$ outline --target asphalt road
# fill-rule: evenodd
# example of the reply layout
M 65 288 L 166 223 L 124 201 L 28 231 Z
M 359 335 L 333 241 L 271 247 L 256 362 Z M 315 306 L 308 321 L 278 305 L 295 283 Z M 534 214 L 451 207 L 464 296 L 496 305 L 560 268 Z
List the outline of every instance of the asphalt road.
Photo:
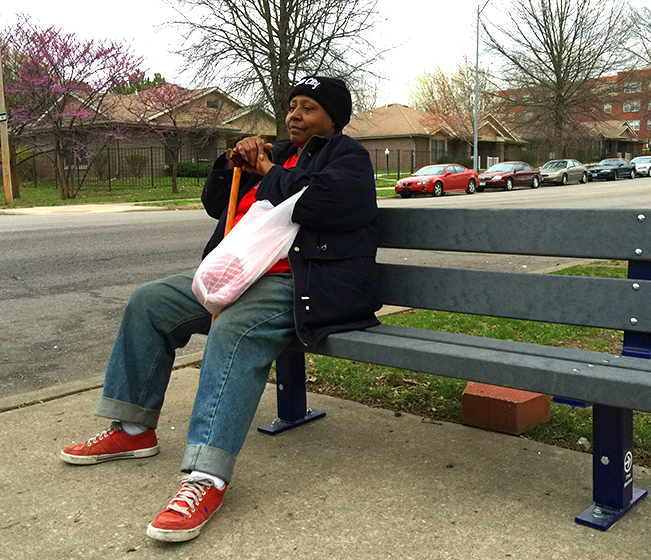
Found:
M 198 264 L 203 247 L 214 226 L 214 221 L 198 210 L 101 214 L 0 215 L 0 396 L 8 396 L 103 374 L 125 304 L 132 291 L 144 282 L 194 267 Z M 651 208 L 651 178 L 626 181 L 503 191 L 488 191 L 470 196 L 462 193 L 436 198 L 384 199 L 379 204 L 389 206 L 542 207 L 599 207 Z M 381 251 L 379 260 L 387 262 L 435 262 L 440 265 L 530 271 L 567 265 L 568 259 L 544 259 L 508 255 L 492 256 L 413 252 Z M 181 353 L 202 350 L 203 337 L 197 335 Z

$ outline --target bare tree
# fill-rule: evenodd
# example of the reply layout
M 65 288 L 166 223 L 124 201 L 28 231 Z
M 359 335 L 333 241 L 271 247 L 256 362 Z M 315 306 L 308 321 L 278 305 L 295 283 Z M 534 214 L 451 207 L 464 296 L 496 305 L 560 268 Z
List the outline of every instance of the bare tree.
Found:
M 201 80 L 205 83 L 216 80 L 218 84 L 235 95 L 251 99 L 252 103 L 271 108 L 275 115 L 278 138 L 287 138 L 284 120 L 288 108 L 287 97 L 294 83 L 305 75 L 321 73 L 344 79 L 355 93 L 362 94 L 360 87 L 372 72 L 371 67 L 380 55 L 366 37 L 377 22 L 376 0 L 176 0 L 183 20 L 171 23 L 185 31 L 187 47 L 180 51 Z
M 647 67 L 651 66 L 651 8 L 645 6 L 640 8 L 631 7 L 630 16 L 630 26 L 634 42 L 631 52 L 635 58 L 642 66 Z
M 410 88 L 410 96 L 413 107 L 425 111 L 428 115 L 422 120 L 425 126 L 443 122 L 460 138 L 472 145 L 474 137 L 474 114 L 475 66 L 465 56 L 463 60 L 448 76 L 439 66 L 433 73 L 425 72 L 417 76 L 414 84 Z M 484 115 L 491 112 L 494 105 L 494 88 L 490 82 L 487 73 L 480 68 L 479 73 L 479 112 Z
M 483 24 L 484 39 L 490 50 L 503 60 L 502 77 L 507 87 L 520 91 L 520 99 L 511 99 L 511 105 L 517 105 L 516 112 L 524 128 L 534 132 L 537 138 L 552 145 L 557 153 L 565 155 L 570 145 L 578 140 L 575 133 L 581 130 L 580 122 L 597 118 L 598 112 L 593 111 L 599 96 L 598 88 L 594 88 L 594 79 L 628 68 L 629 57 L 626 50 L 630 35 L 627 17 L 627 5 L 621 0 L 513 0 L 504 7 L 498 22 Z

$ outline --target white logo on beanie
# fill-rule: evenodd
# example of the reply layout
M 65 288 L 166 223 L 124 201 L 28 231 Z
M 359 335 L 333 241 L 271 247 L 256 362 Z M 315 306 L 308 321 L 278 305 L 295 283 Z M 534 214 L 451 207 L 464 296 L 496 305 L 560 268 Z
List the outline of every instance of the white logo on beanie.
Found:
M 317 88 L 317 87 L 322 84 L 315 78 L 311 77 L 312 78 L 305 78 L 299 81 L 296 85 L 297 86 L 301 85 L 312 86 L 313 90 Z

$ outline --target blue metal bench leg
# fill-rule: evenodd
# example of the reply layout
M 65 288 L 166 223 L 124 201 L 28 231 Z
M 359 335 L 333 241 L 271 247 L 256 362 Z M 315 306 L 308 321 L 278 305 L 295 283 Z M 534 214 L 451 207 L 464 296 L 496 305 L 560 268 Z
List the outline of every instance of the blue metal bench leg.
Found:
M 633 486 L 633 411 L 600 405 L 593 405 L 593 493 L 594 505 L 575 518 L 578 523 L 605 531 L 611 526 L 639 501 L 647 496 L 647 491 L 638 489 Z M 622 355 L 634 356 L 647 359 L 651 357 L 651 337 L 646 333 L 625 331 Z M 628 278 L 651 280 L 651 262 L 630 261 Z
M 611 526 L 639 501 L 647 495 L 647 491 L 638 489 L 633 486 L 633 411 L 601 405 L 593 406 L 593 494 L 594 504 L 575 518 L 577 523 L 604 531 Z
M 276 359 L 276 378 L 278 417 L 270 423 L 258 427 L 258 431 L 270 435 L 275 435 L 284 431 L 297 427 L 325 416 L 325 412 L 307 408 L 306 390 L 305 358 L 302 352 L 285 351 Z

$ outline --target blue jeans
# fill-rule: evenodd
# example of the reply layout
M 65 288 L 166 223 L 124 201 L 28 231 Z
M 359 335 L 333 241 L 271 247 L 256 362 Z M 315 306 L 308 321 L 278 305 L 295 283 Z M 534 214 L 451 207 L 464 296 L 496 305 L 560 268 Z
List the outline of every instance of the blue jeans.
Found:
M 295 336 L 293 309 L 293 280 L 291 274 L 276 274 L 263 276 L 232 305 L 219 314 L 211 327 L 211 315 L 197 300 L 191 290 L 194 270 L 145 284 L 135 291 L 129 299 L 107 368 L 103 393 L 95 415 L 156 428 L 173 365 L 176 349 L 186 345 L 193 333 L 208 334 L 203 357 L 198 388 L 189 424 L 187 446 L 181 469 L 185 472 L 197 470 L 217 476 L 229 483 L 236 458 L 243 444 L 267 381 L 271 364 Z

